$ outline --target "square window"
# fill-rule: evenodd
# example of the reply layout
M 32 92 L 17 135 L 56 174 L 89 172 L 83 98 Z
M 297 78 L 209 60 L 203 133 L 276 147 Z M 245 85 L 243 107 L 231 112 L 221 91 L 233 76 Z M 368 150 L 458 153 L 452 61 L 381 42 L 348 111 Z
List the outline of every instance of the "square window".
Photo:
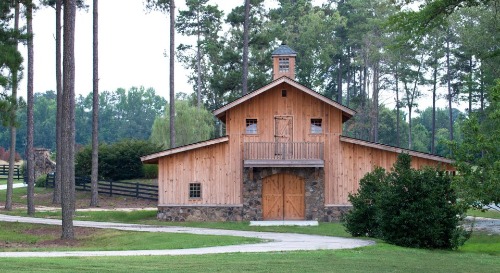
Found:
M 256 134 L 258 133 L 257 126 L 257 119 L 246 119 L 246 134 Z
M 284 89 L 282 91 L 282 97 L 287 97 L 287 91 L 288 90 Z
M 190 183 L 189 186 L 189 198 L 201 198 L 201 183 Z
M 289 72 L 289 58 L 279 58 L 279 72 Z
M 311 119 L 311 133 L 314 134 L 321 134 L 322 132 L 322 120 L 320 119 Z

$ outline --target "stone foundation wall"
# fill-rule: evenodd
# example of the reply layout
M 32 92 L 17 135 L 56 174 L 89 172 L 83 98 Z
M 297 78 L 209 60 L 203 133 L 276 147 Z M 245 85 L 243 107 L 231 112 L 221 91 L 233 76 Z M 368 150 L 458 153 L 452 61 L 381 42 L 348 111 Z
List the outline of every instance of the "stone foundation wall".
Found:
M 193 221 L 199 222 L 204 221 L 242 221 L 242 206 L 170 206 L 158 206 L 158 210 L 157 217 L 159 220 L 176 222 Z
M 335 222 L 341 220 L 342 215 L 349 211 L 352 207 L 353 206 L 349 206 L 345 205 L 347 206 L 329 206 L 325 207 L 324 211 L 324 215 L 322 221 L 325 222 Z

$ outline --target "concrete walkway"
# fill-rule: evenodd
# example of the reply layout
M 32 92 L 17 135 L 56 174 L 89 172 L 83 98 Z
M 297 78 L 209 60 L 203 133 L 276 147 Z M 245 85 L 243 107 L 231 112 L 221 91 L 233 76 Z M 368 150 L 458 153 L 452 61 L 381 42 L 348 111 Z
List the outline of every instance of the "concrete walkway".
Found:
M 13 188 L 18 188 L 27 187 L 27 185 L 23 183 L 13 183 Z M 0 190 L 5 190 L 7 189 L 7 185 L 5 183 L 4 185 L 0 185 Z
M 332 249 L 348 249 L 366 246 L 374 244 L 374 241 L 313 235 L 286 233 L 258 232 L 182 227 L 144 225 L 102 222 L 82 221 L 74 221 L 74 226 L 113 229 L 129 231 L 183 233 L 203 235 L 218 235 L 235 236 L 257 238 L 267 241 L 262 243 L 211 247 L 188 249 L 164 250 L 142 250 L 120 251 L 76 251 L 54 252 L 0 252 L 0 257 L 67 257 L 74 256 L 78 257 L 89 256 L 139 256 L 162 255 L 194 255 L 224 253 L 251 252 L 267 252 L 286 251 Z M 61 225 L 61 220 L 12 216 L 0 214 L 0 221 L 9 222 L 18 222 L 42 224 L 57 225 Z

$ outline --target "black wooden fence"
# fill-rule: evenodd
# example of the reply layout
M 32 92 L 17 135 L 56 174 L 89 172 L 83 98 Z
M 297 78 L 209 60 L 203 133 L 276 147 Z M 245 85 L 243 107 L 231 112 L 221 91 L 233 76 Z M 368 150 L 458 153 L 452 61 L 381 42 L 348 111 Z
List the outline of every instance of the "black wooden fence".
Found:
M 0 165 L 0 176 L 8 176 L 9 166 L 10 165 Z M 22 175 L 20 167 L 16 165 L 15 167 L 14 165 L 14 177 L 17 177 L 18 181 L 22 176 Z
M 139 183 L 126 182 L 116 181 L 98 181 L 98 190 L 99 194 L 105 194 L 111 196 L 116 195 L 121 196 L 134 197 L 140 199 L 154 200 L 157 201 L 158 199 L 158 186 Z M 89 177 L 75 177 L 75 189 L 82 191 L 91 191 L 91 182 Z M 49 173 L 47 176 L 46 187 L 54 188 L 55 177 L 55 173 Z

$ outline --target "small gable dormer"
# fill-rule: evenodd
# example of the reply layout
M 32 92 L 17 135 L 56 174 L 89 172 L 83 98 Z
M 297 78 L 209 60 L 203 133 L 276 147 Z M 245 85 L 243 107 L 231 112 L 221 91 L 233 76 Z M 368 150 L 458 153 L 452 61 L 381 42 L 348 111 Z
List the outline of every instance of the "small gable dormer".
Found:
M 283 76 L 285 76 L 291 79 L 295 80 L 295 60 L 297 53 L 284 43 L 279 47 L 273 51 L 272 55 L 273 61 L 273 81 Z

